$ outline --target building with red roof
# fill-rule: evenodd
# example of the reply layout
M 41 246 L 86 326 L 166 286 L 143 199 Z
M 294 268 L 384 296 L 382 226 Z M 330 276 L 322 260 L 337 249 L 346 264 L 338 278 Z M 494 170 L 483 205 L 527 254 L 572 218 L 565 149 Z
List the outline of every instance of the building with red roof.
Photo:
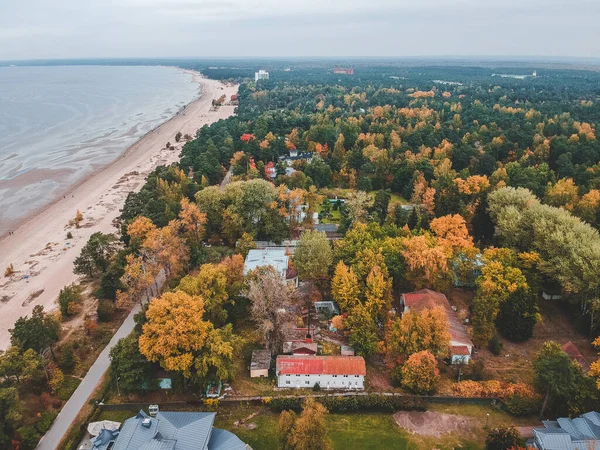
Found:
M 451 348 L 451 361 L 453 364 L 460 363 L 464 364 L 469 362 L 473 349 L 473 343 L 460 319 L 444 294 L 427 289 L 424 289 L 414 292 L 402 294 L 400 298 L 400 305 L 402 313 L 413 311 L 418 312 L 427 309 L 432 309 L 439 306 L 445 310 L 448 322 L 448 328 L 451 338 L 450 344 Z
M 579 363 L 585 371 L 589 371 L 589 365 L 587 361 L 581 353 L 577 346 L 570 341 L 560 347 L 566 353 L 572 361 Z
M 356 356 L 331 356 L 279 355 L 276 361 L 276 372 L 279 388 L 311 388 L 317 384 L 323 389 L 339 389 L 346 390 L 363 389 L 366 372 L 366 366 L 363 358 Z

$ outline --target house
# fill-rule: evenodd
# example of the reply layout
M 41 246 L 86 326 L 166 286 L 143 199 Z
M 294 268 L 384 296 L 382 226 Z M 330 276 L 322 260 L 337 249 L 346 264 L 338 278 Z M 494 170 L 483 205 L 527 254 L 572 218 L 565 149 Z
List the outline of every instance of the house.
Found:
M 307 340 L 299 342 L 297 341 L 291 343 L 290 348 L 292 355 L 316 355 L 318 350 L 318 344 L 310 339 L 305 339 Z
M 403 313 L 414 311 L 418 312 L 427 309 L 431 309 L 440 305 L 445 310 L 448 322 L 448 328 L 451 338 L 450 344 L 451 348 L 451 354 L 450 359 L 452 364 L 467 364 L 470 360 L 473 349 L 473 344 L 464 326 L 444 294 L 427 289 L 424 289 L 413 292 L 400 295 L 400 311 Z
M 589 371 L 589 365 L 587 361 L 584 357 L 579 350 L 576 345 L 570 341 L 560 347 L 569 357 L 573 361 L 579 363 L 585 372 Z
M 309 163 L 311 162 L 314 154 L 310 152 L 305 152 L 299 153 L 298 150 L 289 150 L 289 156 L 284 158 L 283 161 L 289 167 L 291 167 L 294 161 L 305 160 Z
M 271 364 L 271 354 L 269 350 L 253 350 L 252 355 L 250 367 L 250 378 L 261 377 L 268 377 Z
M 337 305 L 334 301 L 317 301 L 313 303 L 317 313 L 331 316 L 336 315 L 340 313 L 339 309 Z
M 560 450 L 564 449 L 573 450 L 600 450 L 600 413 L 593 411 L 572 419 L 566 418 L 559 418 L 555 421 L 542 421 L 544 428 L 534 428 L 533 433 L 534 437 L 532 442 L 528 442 L 528 446 L 541 450 Z
M 266 71 L 262 69 L 261 69 L 257 72 L 255 72 L 255 82 L 257 82 L 260 80 L 268 80 L 269 78 L 269 72 Z
M 261 267 L 265 267 L 272 266 L 283 278 L 292 283 L 297 287 L 298 285 L 298 275 L 296 270 L 290 266 L 290 259 L 284 248 L 265 248 L 263 249 L 253 249 L 248 252 L 245 261 L 243 274 L 245 275 Z
M 92 450 L 106 450 L 112 446 L 119 434 L 120 422 L 104 420 L 105 421 L 93 422 L 88 424 L 87 430 L 90 436 L 92 436 L 90 440 Z
M 317 384 L 324 389 L 362 390 L 364 386 L 364 380 L 366 373 L 365 361 L 362 357 L 354 356 L 291 356 L 279 355 L 276 361 L 276 371 L 278 387 L 283 388 L 312 388 Z
M 313 342 L 312 336 L 319 330 L 311 329 L 310 334 L 307 328 L 298 328 L 290 326 L 284 326 L 282 333 L 283 333 L 283 347 L 282 349 L 284 354 L 295 354 L 295 352 L 300 352 L 300 354 L 316 354 L 317 344 Z M 313 349 L 315 353 L 311 353 Z
M 249 450 L 250 448 L 233 433 L 212 427 L 216 414 L 212 412 L 159 412 L 155 418 L 148 416 L 144 411 L 140 411 L 135 417 L 130 418 L 125 421 L 121 430 L 113 445 L 112 450 L 147 450 L 151 449 L 160 450 Z

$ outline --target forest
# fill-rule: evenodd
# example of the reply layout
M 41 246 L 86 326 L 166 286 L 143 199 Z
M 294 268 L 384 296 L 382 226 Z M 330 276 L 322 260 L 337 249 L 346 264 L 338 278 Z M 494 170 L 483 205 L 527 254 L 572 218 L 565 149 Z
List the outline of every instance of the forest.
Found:
M 486 374 L 483 355 L 501 355 L 503 342 L 521 344 L 533 339 L 545 296 L 559 296 L 560 312 L 591 343 L 600 346 L 600 187 L 600 144 L 596 136 L 600 120 L 600 74 L 591 70 L 527 66 L 486 67 L 362 62 L 354 65 L 354 75 L 334 74 L 331 63 L 270 62 L 260 67 L 270 71 L 270 80 L 253 81 L 252 73 L 260 66 L 243 63 L 181 62 L 182 66 L 200 69 L 209 77 L 240 83 L 236 115 L 200 129 L 183 147 L 179 164 L 154 170 L 140 191 L 129 193 L 120 218 L 120 236 L 93 235 L 75 262 L 75 271 L 97 279 L 98 319 L 111 310 L 143 305 L 135 332 L 111 350 L 111 373 L 123 392 L 138 394 L 152 388 L 158 370 L 170 373 L 180 391 L 201 390 L 216 380 L 235 382 L 253 344 L 265 345 L 275 356 L 281 349 L 282 320 L 274 311 L 282 307 L 299 312 L 298 323 L 311 317 L 311 306 L 270 269 L 243 275 L 244 257 L 260 241 L 299 240 L 292 259 L 301 281 L 311 286 L 309 300 L 333 299 L 342 311 L 327 320 L 370 366 L 385 372 L 394 389 L 413 394 L 449 393 L 453 395 L 501 397 L 514 415 L 576 415 L 597 407 L 600 361 L 586 368 L 570 359 L 557 342 L 545 341 L 528 362 L 531 378 L 506 380 Z M 5 379 L 2 440 L 23 429 L 17 413 L 18 389 L 25 383 L 35 383 L 37 391 L 58 376 L 51 355 L 38 356 L 56 343 L 55 323 L 39 311 L 36 317 L 22 319 L 13 332 L 13 349 L 0 356 L 0 375 Z M 458 288 L 469 299 L 463 317 L 478 351 L 458 382 L 445 366 L 449 353 L 447 328 L 443 310 L 398 315 L 393 311 L 400 294 L 425 288 L 445 293 L 452 299 Z M 336 229 L 332 239 L 316 229 L 314 217 Z M 39 336 L 29 330 L 34 320 L 47 325 L 47 335 Z M 65 292 L 61 311 L 68 315 L 70 300 Z M 156 280 L 164 275 L 167 289 L 161 294 Z

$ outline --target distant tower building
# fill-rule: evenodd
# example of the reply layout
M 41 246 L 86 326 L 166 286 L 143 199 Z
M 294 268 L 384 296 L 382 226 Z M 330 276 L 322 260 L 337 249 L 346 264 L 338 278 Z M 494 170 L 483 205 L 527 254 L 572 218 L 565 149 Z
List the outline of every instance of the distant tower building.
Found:
M 269 72 L 266 71 L 261 69 L 257 72 L 255 72 L 255 82 L 259 81 L 260 80 L 268 80 L 269 78 Z
M 353 75 L 354 73 L 354 69 L 352 68 L 341 68 L 337 67 L 339 68 L 334 68 L 333 72 L 336 74 L 340 74 Z

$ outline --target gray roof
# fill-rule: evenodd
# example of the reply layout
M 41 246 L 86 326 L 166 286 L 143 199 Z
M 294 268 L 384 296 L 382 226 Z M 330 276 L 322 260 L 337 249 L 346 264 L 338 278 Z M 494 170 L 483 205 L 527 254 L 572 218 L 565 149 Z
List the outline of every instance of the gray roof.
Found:
M 220 450 L 242 450 L 246 449 L 245 443 L 239 439 L 236 435 L 228 431 L 220 429 L 214 428 L 208 445 L 208 449 L 211 450 L 217 449 Z
M 149 417 L 144 411 L 140 411 L 136 416 L 126 420 L 112 450 L 233 450 L 244 449 L 244 443 L 231 433 L 218 429 L 217 441 L 213 442 L 212 437 L 217 429 L 212 428 L 216 413 L 198 412 L 159 412 L 155 418 Z M 145 428 L 142 424 L 145 419 L 150 419 L 150 426 Z M 232 447 L 230 443 L 239 441 L 242 447 Z M 218 443 L 222 441 L 226 446 L 222 447 Z M 227 440 L 223 433 L 230 435 Z
M 589 449 L 600 450 L 600 444 L 597 439 L 600 439 L 600 414 L 596 412 L 589 412 L 579 417 L 573 419 L 565 418 L 560 418 L 555 421 L 543 421 L 544 428 L 537 428 L 533 430 L 536 443 L 541 450 L 585 450 Z
M 271 363 L 271 354 L 269 350 L 253 350 L 252 355 L 250 368 L 253 370 L 259 370 L 270 369 Z
M 244 267 L 244 275 L 260 267 L 272 266 L 276 271 L 280 273 L 282 277 L 286 277 L 286 272 L 289 266 L 289 259 L 284 248 L 267 248 L 263 249 L 253 249 L 249 251 L 246 257 Z

